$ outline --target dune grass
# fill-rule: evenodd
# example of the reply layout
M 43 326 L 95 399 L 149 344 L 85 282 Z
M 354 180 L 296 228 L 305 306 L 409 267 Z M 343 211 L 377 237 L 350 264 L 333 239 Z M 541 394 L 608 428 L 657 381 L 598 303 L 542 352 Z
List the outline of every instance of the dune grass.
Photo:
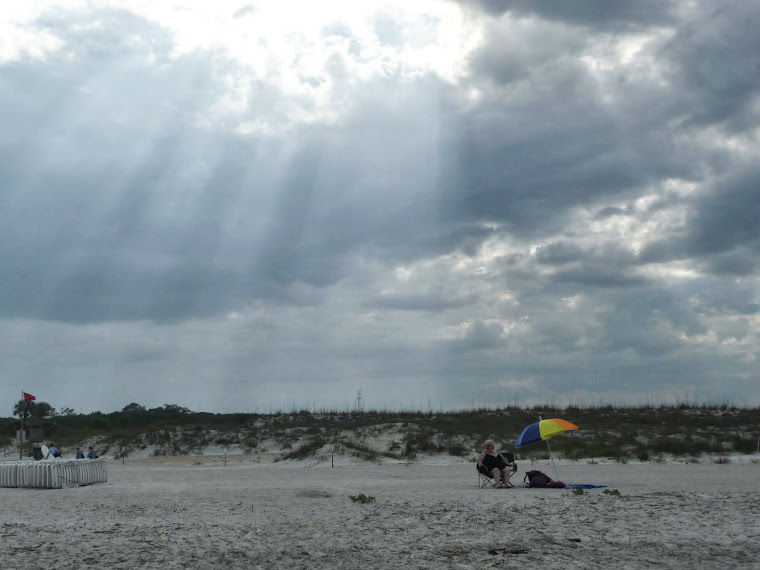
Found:
M 239 446 L 246 452 L 285 450 L 285 458 L 298 459 L 319 453 L 326 446 L 371 462 L 387 458 L 414 460 L 421 454 L 447 454 L 471 459 L 480 450 L 485 439 L 493 439 L 498 449 L 514 451 L 518 460 L 547 458 L 547 446 L 535 444 L 514 450 L 514 442 L 524 427 L 541 418 L 561 417 L 579 425 L 581 430 L 566 433 L 551 440 L 554 457 L 568 459 L 607 458 L 624 463 L 631 460 L 661 462 L 664 454 L 696 458 L 709 453 L 720 464 L 728 454 L 757 453 L 760 421 L 760 409 L 723 406 L 681 405 L 625 407 L 599 406 L 594 407 L 512 406 L 443 412 L 376 410 L 344 412 L 313 412 L 304 410 L 266 414 L 215 414 L 195 412 L 172 406 L 151 410 L 59 416 L 47 421 L 49 437 L 65 448 L 95 439 L 102 449 L 115 449 L 120 457 L 150 446 L 156 455 L 199 455 L 210 445 Z M 18 420 L 13 418 L 0 419 L 0 427 L 10 436 Z

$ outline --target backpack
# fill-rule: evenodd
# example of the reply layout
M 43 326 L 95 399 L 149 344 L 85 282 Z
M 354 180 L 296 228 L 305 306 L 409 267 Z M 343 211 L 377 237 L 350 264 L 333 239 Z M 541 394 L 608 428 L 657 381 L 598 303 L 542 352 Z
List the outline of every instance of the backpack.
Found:
M 565 484 L 560 481 L 555 481 L 541 471 L 533 470 L 527 472 L 524 478 L 524 482 L 530 487 L 538 487 L 545 488 L 547 487 L 564 488 Z

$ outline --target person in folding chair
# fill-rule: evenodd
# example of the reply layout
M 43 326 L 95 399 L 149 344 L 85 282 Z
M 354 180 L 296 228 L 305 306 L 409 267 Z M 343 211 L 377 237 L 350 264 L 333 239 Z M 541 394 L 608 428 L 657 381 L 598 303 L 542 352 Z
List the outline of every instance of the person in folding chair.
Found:
M 509 480 L 511 476 L 517 469 L 513 454 L 507 453 L 507 457 L 494 450 L 494 442 L 490 439 L 485 442 L 485 450 L 481 452 L 477 460 L 477 470 L 479 474 L 480 487 L 509 488 L 510 484 Z

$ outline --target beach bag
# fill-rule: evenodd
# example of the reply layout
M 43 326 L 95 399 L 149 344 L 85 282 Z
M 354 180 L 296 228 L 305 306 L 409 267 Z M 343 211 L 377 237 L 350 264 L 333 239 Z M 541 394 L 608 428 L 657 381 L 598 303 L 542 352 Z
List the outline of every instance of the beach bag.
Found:
M 549 487 L 558 488 L 565 488 L 565 483 L 553 480 L 546 474 L 540 471 L 533 470 L 527 472 L 524 478 L 524 480 L 529 487 L 538 487 L 545 488 Z
M 547 475 L 540 471 L 534 470 L 526 472 L 524 480 L 529 486 L 534 487 L 548 487 L 551 480 Z

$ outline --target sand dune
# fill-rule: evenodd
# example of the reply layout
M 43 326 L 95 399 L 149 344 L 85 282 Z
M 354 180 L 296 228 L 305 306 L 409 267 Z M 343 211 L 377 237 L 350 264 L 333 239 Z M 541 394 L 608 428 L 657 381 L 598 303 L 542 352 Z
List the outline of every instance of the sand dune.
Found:
M 109 481 L 105 484 L 56 490 L 0 489 L 3 569 L 64 568 L 222 568 L 226 569 L 387 568 L 759 568 L 760 562 L 760 464 L 559 464 L 561 478 L 567 482 L 605 484 L 621 494 L 616 496 L 598 488 L 577 496 L 571 490 L 479 489 L 472 464 L 323 465 L 230 462 L 225 467 L 219 458 L 177 458 L 166 462 L 144 460 L 109 463 Z M 350 495 L 375 496 L 374 503 L 352 502 Z M 543 462 L 531 466 L 551 474 L 551 466 Z M 518 480 L 531 465 L 521 465 Z

